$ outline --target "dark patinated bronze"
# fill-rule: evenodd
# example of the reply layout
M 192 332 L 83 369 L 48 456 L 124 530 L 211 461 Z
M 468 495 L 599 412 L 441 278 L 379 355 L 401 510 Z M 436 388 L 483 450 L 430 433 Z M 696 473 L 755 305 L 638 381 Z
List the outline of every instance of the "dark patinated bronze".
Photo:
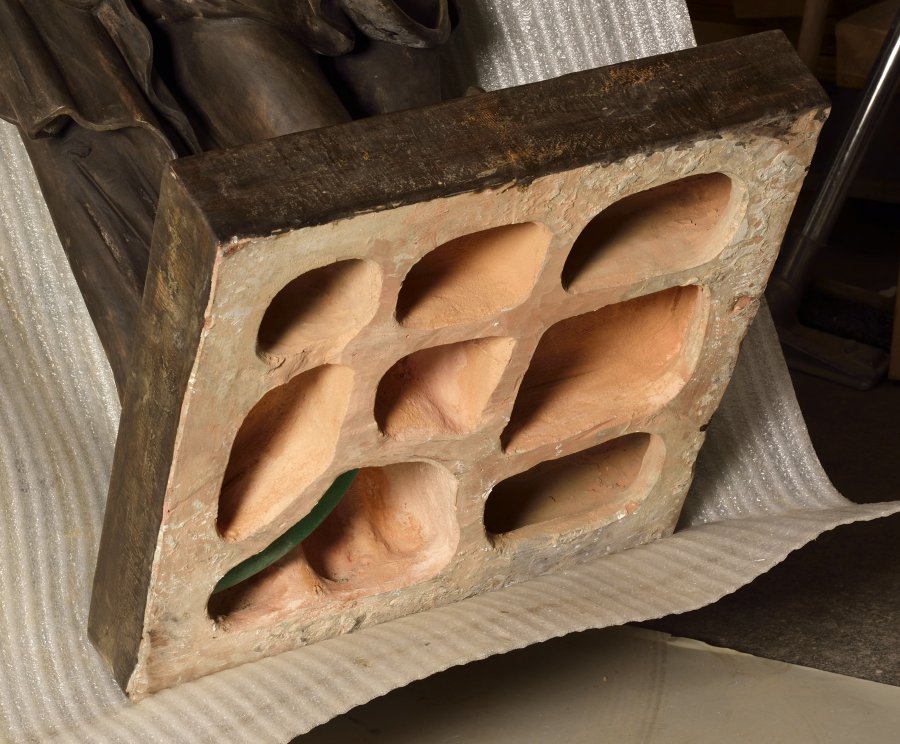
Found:
M 134 332 L 141 305 L 161 176 L 170 159 L 348 121 L 352 118 L 439 102 L 440 80 L 435 48 L 447 40 L 452 25 L 447 0 L 6 0 L 0 3 L 0 116 L 19 127 L 74 274 L 112 366 L 121 397 L 124 393 Z

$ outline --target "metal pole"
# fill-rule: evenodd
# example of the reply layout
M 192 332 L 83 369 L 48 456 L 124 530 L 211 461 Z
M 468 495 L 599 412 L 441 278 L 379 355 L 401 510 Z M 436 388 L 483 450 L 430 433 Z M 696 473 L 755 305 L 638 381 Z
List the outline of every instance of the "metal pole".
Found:
M 884 377 L 888 364 L 888 356 L 879 349 L 806 327 L 798 322 L 798 309 L 806 283 L 810 264 L 829 235 L 876 127 L 882 119 L 900 77 L 900 11 L 894 19 L 877 62 L 871 73 L 859 107 L 834 159 L 826 179 L 800 231 L 787 238 L 767 291 L 767 299 L 777 325 L 785 357 L 791 368 L 861 389 L 868 389 Z
M 883 116 L 897 82 L 900 71 L 900 11 L 894 19 L 876 65 L 872 72 L 860 105 L 830 169 L 828 176 L 811 209 L 803 227 L 793 242 L 783 250 L 777 273 L 777 279 L 789 285 L 796 292 L 800 291 L 810 263 L 823 240 L 828 237 L 877 124 Z

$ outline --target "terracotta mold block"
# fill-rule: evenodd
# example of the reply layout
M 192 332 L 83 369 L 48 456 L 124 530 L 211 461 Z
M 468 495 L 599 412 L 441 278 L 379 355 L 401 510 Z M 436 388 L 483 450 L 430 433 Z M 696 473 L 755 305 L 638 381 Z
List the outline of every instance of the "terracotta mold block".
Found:
M 719 401 L 760 298 L 827 110 L 825 96 L 779 33 L 746 38 L 177 161 L 164 182 L 140 327 L 120 428 L 90 616 L 91 636 L 130 695 L 137 697 L 214 671 L 544 574 L 664 536 L 675 527 L 705 428 Z M 270 545 L 312 510 L 337 477 L 358 468 L 358 475 L 337 506 L 310 536 L 272 566 L 224 591 L 212 592 L 226 572 Z

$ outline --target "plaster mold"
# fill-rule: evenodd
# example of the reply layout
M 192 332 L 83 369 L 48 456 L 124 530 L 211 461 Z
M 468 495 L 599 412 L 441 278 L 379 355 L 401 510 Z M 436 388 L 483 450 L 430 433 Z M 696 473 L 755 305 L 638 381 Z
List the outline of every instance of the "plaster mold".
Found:
M 708 422 L 718 405 L 759 300 L 808 165 L 826 107 L 820 90 L 782 38 L 765 36 L 650 59 L 178 161 L 164 185 L 144 306 L 146 317 L 123 412 L 92 607 L 90 633 L 133 698 L 215 671 L 566 568 L 670 534 L 675 527 Z M 290 553 L 262 572 L 216 595 L 213 588 L 233 567 L 261 552 L 312 511 L 336 478 L 358 468 L 359 476 L 332 514 Z M 398 156 L 398 141 L 417 151 Z

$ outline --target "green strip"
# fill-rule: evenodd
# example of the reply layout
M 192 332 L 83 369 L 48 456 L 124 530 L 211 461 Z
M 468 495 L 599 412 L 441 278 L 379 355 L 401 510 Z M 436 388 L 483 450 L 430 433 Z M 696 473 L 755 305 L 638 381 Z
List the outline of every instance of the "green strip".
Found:
M 319 501 L 307 515 L 262 551 L 248 558 L 228 571 L 216 585 L 213 594 L 223 591 L 257 574 L 287 554 L 309 536 L 327 517 L 339 503 L 353 482 L 358 472 L 354 469 L 339 475 Z

